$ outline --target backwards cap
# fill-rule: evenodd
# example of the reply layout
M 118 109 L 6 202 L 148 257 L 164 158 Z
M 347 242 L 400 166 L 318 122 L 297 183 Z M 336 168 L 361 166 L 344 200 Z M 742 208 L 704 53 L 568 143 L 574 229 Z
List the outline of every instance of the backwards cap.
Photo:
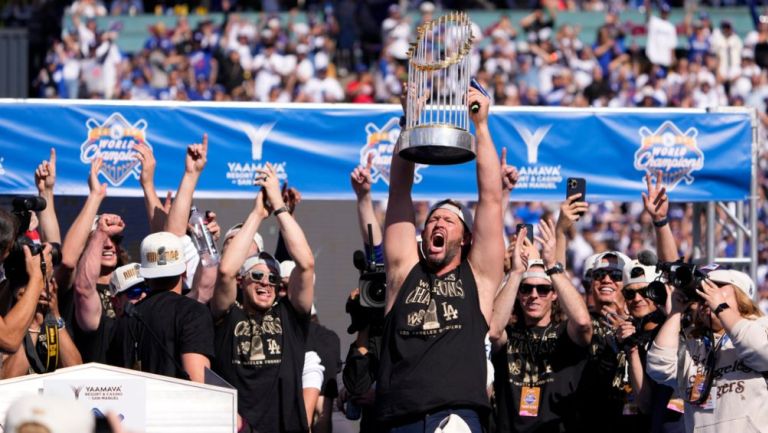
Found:
M 427 221 L 436 210 L 441 209 L 447 210 L 457 215 L 462 222 L 469 233 L 472 233 L 473 223 L 473 218 L 471 212 L 460 203 L 451 199 L 445 199 L 435 204 L 430 210 L 427 216 Z
M 265 264 L 269 268 L 270 272 L 278 276 L 282 275 L 281 274 L 280 269 L 280 263 L 270 254 L 266 252 L 262 251 L 256 255 L 250 257 L 246 259 L 240 270 L 240 275 L 246 275 L 250 269 L 257 265 L 261 264 Z

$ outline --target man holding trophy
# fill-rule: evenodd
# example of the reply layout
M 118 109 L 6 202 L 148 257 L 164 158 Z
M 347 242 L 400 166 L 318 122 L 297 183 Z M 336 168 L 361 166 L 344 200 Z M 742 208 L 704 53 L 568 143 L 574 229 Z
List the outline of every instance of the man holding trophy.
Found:
M 453 65 L 461 70 L 445 72 L 454 80 L 437 83 L 440 72 L 430 71 L 423 83 L 425 75 L 411 57 L 405 127 L 398 144 L 399 155 L 394 155 L 392 161 L 384 243 L 387 278 L 386 318 L 376 400 L 377 416 L 385 431 L 410 432 L 433 432 L 438 428 L 457 427 L 467 431 L 480 433 L 489 408 L 486 386 L 486 361 L 484 341 L 492 314 L 494 296 L 503 274 L 504 245 L 501 212 L 502 195 L 500 162 L 488 128 L 489 98 L 476 88 L 456 86 L 469 82 L 468 58 Z M 470 212 L 452 200 L 444 200 L 433 206 L 426 220 L 421 243 L 417 243 L 414 210 L 411 194 L 415 163 L 405 159 L 434 163 L 447 163 L 434 160 L 435 155 L 449 155 L 449 163 L 457 162 L 456 153 L 474 152 L 475 144 L 471 136 L 469 142 L 445 140 L 442 145 L 429 137 L 447 137 L 442 129 L 467 131 L 461 127 L 462 117 L 471 119 L 475 128 L 478 199 L 474 223 Z M 452 14 L 440 19 L 435 29 L 445 30 L 451 19 L 457 19 L 459 23 L 469 23 L 464 14 Z M 450 115 L 459 119 L 457 123 L 445 124 Z M 453 111 L 449 116 L 440 115 L 439 111 Z M 441 119 L 439 123 L 429 121 L 431 116 Z M 439 94 L 447 89 L 454 97 Z M 408 149 L 420 148 L 419 152 L 409 153 Z M 420 28 L 420 37 L 429 29 Z M 417 55 L 424 48 L 414 47 Z M 430 97 L 422 97 L 426 88 Z

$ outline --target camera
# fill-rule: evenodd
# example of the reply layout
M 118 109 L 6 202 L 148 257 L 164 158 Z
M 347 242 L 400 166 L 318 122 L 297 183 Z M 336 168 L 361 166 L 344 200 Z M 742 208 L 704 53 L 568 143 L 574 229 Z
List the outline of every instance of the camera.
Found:
M 657 265 L 657 270 L 662 273 L 666 280 L 677 289 L 680 290 L 689 301 L 700 301 L 701 299 L 697 291 L 706 276 L 695 264 L 682 262 L 684 261 L 681 260 L 673 262 L 659 262 Z M 648 285 L 645 290 L 644 296 L 659 304 L 664 304 L 666 301 L 666 289 L 664 283 L 660 281 L 654 281 Z
M 37 255 L 41 254 L 44 246 L 30 238 L 27 234 L 33 212 L 45 210 L 47 204 L 44 198 L 33 196 L 19 196 L 12 200 L 12 214 L 16 221 L 16 225 L 17 229 L 14 238 L 15 240 L 10 250 L 9 257 L 3 262 L 8 275 L 13 276 L 15 281 L 21 285 L 26 284 L 28 277 L 26 274 L 25 258 L 23 248 L 26 244 L 32 255 Z M 61 251 L 59 243 L 51 243 L 52 265 L 58 265 L 61 261 Z M 17 275 L 23 278 L 15 278 Z
M 370 308 L 384 308 L 385 304 L 386 288 L 386 275 L 384 269 L 384 265 L 376 263 L 372 258 L 370 260 L 365 258 L 365 254 L 358 249 L 353 256 L 353 263 L 360 272 L 359 284 L 360 294 L 360 306 Z

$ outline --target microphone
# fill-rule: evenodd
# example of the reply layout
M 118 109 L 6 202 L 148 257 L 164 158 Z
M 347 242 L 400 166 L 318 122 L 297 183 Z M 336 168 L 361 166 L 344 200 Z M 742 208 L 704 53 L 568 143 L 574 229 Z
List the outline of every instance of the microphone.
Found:
M 368 265 L 366 257 L 364 252 L 360 250 L 356 250 L 353 254 L 353 264 L 355 267 L 357 269 L 364 272 L 367 271 Z
M 128 302 L 124 306 L 124 312 L 127 317 L 137 319 L 147 331 L 148 331 L 152 338 L 166 356 L 172 360 L 176 368 L 180 372 L 183 379 L 191 380 L 189 376 L 181 364 L 176 359 L 156 333 L 152 329 L 144 320 L 141 314 L 133 303 Z
M 648 250 L 644 250 L 638 253 L 637 259 L 642 265 L 647 266 L 656 266 L 658 262 L 658 258 L 656 254 L 652 251 Z

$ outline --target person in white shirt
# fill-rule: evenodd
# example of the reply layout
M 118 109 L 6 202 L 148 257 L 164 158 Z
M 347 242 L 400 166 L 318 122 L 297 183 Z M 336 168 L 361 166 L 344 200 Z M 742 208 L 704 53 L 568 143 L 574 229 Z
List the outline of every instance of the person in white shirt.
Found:
M 727 20 L 723 20 L 720 25 L 720 31 L 712 34 L 712 49 L 717 55 L 719 62 L 719 67 L 718 71 L 721 76 L 729 81 L 738 78 L 741 73 L 741 56 L 743 48 L 743 44 L 741 39 L 733 30 L 731 22 Z
M 670 7 L 665 3 L 661 5 L 661 13 L 659 17 L 651 15 L 649 6 L 647 9 L 647 16 L 648 36 L 646 46 L 646 55 L 651 63 L 667 67 L 672 65 L 674 57 L 674 51 L 677 46 L 677 33 L 674 25 L 668 19 Z

